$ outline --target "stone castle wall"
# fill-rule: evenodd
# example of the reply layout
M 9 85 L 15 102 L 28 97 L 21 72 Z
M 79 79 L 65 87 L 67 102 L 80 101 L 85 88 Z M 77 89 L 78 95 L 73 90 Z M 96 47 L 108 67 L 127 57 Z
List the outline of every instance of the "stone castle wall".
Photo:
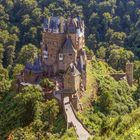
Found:
M 131 63 L 127 63 L 125 69 L 125 73 L 118 73 L 110 74 L 114 79 L 118 81 L 119 80 L 121 80 L 126 79 L 129 85 L 132 86 L 133 84 L 133 64 Z
M 43 33 L 43 37 L 42 42 L 43 40 L 42 53 L 47 47 L 48 52 L 49 52 L 47 61 L 46 59 L 44 59 L 42 60 L 46 63 L 45 64 L 49 65 L 53 65 L 56 61 L 57 59 L 58 61 L 58 53 L 60 49 L 61 46 L 63 46 L 65 39 L 66 35 L 65 37 L 65 34 L 58 34 L 46 32 Z

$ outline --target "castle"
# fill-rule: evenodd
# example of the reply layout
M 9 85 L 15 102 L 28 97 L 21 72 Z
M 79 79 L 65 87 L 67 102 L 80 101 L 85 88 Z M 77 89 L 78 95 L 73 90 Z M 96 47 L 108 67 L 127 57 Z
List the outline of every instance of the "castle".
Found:
M 55 83 L 56 88 L 55 91 L 59 92 L 61 95 L 61 99 L 62 99 L 67 96 L 70 98 L 70 101 L 73 105 L 76 110 L 78 110 L 80 102 L 79 103 L 79 98 L 81 97 L 83 93 L 86 89 L 86 71 L 87 59 L 86 52 L 84 49 L 85 44 L 84 29 L 84 22 L 80 17 L 64 19 L 63 17 L 51 17 L 47 19 L 45 19 L 44 24 L 42 36 L 42 40 L 40 44 L 41 46 L 41 53 L 40 57 L 36 58 L 36 59 L 33 64 L 29 63 L 26 64 L 24 70 L 18 79 L 18 83 L 23 86 L 25 86 L 29 84 L 39 84 L 40 80 L 44 78 L 48 78 Z M 126 73 L 119 73 L 109 74 L 116 80 L 127 79 L 129 85 L 132 86 L 133 80 L 133 64 L 129 63 L 127 63 L 126 68 Z
M 55 89 L 51 93 L 51 98 L 47 91 L 47 99 L 56 98 L 62 106 L 64 114 L 67 124 L 67 128 L 73 126 L 75 129 L 79 138 L 79 139 L 83 139 L 87 140 L 90 136 L 89 132 L 87 130 L 80 120 L 76 115 L 75 110 L 77 111 L 82 109 L 81 103 L 79 99 L 83 94 L 86 89 L 86 77 L 87 59 L 86 52 L 84 49 L 85 44 L 84 29 L 84 21 L 80 17 L 72 18 L 65 19 L 61 17 L 49 17 L 51 18 L 45 19 L 43 31 L 42 36 L 42 42 L 40 43 L 41 47 L 41 53 L 40 57 L 36 58 L 33 64 L 31 63 L 27 63 L 23 71 L 17 79 L 18 86 L 16 87 L 24 86 L 32 84 L 39 84 L 42 78 L 47 78 L 55 83 Z M 133 65 L 129 63 L 126 66 L 126 73 L 120 73 L 109 74 L 116 80 L 127 79 L 129 85 L 132 86 L 133 80 Z
M 74 77 L 77 71 L 81 74 L 82 78 L 86 77 L 85 76 L 86 68 L 86 53 L 84 49 L 83 48 L 85 44 L 84 33 L 84 23 L 81 19 L 80 17 L 76 18 L 69 18 L 66 20 L 61 17 L 52 17 L 49 19 L 45 20 L 44 33 L 43 31 L 41 46 L 42 56 L 42 60 L 44 67 L 44 69 L 47 75 L 50 76 L 54 75 L 60 72 L 65 73 L 66 76 L 70 67 L 72 72 Z M 86 87 L 85 83 L 83 81 L 84 87 Z M 72 80 L 73 79 L 68 79 L 68 82 Z M 71 89 L 74 87 L 70 87 Z
M 33 65 L 30 63 L 26 64 L 25 68 L 22 74 L 22 78 L 20 78 L 20 83 L 22 82 L 24 87 L 27 83 L 35 84 L 33 83 L 38 83 L 42 78 L 46 77 L 53 80 L 53 81 L 58 82 L 59 86 L 58 86 L 62 96 L 69 96 L 73 104 L 76 109 L 78 108 L 78 104 L 77 102 L 79 97 L 78 96 L 78 95 L 82 89 L 83 92 L 86 88 L 86 65 L 87 61 L 86 52 L 84 49 L 85 44 L 84 29 L 84 22 L 80 17 L 64 19 L 63 17 L 51 17 L 49 18 L 44 20 L 44 26 L 42 35 L 41 50 L 41 57 L 36 59 Z

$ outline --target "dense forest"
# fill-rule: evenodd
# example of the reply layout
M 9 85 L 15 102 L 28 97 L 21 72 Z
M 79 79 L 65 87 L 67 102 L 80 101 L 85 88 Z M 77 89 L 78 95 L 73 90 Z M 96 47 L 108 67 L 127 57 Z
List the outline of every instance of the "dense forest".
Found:
M 55 16 L 74 17 L 79 15 L 85 20 L 85 35 L 87 52 L 93 52 L 97 60 L 90 62 L 88 73 L 89 81 L 93 84 L 98 85 L 98 96 L 96 100 L 92 100 L 89 96 L 91 105 L 86 107 L 84 112 L 78 115 L 90 132 L 95 135 L 95 139 L 99 140 L 108 139 L 114 140 L 117 139 L 132 140 L 140 138 L 140 107 L 140 86 L 139 88 L 140 80 L 140 0 L 0 0 L 0 139 L 4 140 L 11 137 L 15 140 L 25 139 L 26 140 L 34 140 L 37 138 L 40 140 L 47 139 L 53 140 L 58 139 L 67 140 L 76 139 L 76 135 L 73 129 L 66 131 L 66 125 L 60 108 L 58 104 L 55 100 L 45 101 L 42 96 L 40 88 L 33 86 L 25 88 L 20 94 L 16 94 L 15 85 L 16 75 L 22 71 L 25 63 L 32 61 L 39 55 L 40 51 L 41 33 L 43 30 L 43 23 L 44 19 L 50 16 Z M 126 81 L 115 81 L 111 76 L 106 76 L 111 71 L 123 71 L 127 61 L 134 62 L 134 86 L 130 87 Z

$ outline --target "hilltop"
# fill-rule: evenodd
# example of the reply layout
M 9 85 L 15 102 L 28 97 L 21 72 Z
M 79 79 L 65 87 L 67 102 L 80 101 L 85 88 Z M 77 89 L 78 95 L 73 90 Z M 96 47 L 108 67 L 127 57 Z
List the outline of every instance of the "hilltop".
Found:
M 77 140 L 77 134 L 74 128 L 67 129 L 67 126 L 74 126 L 73 123 L 67 124 L 66 117 L 67 113 L 64 107 L 70 107 L 70 111 L 73 110 L 75 117 L 82 125 L 85 130 L 97 140 L 103 139 L 107 140 L 112 139 L 132 140 L 139 139 L 140 135 L 139 125 L 140 119 L 140 60 L 140 0 L 46 0 L 1 0 L 0 3 L 0 139 L 4 140 L 7 139 L 11 140 L 18 139 L 33 140 L 37 138 L 41 140 L 45 139 L 56 140 L 60 139 L 65 140 Z M 68 95 L 68 91 L 71 93 L 69 97 L 74 99 L 64 105 L 64 102 L 59 101 L 59 94 L 54 93 L 62 93 L 62 91 Z M 79 77 L 83 79 L 78 81 L 78 85 L 76 81 Z M 58 63 L 64 59 L 66 63 Z M 50 58 L 50 62 L 41 59 L 46 59 Z M 53 68 L 48 65 L 53 63 Z M 75 94 L 75 89 L 80 91 Z M 64 90 L 67 86 L 70 90 Z M 38 73 L 42 74 L 39 78 Z M 53 76 L 53 79 L 47 75 Z M 54 74 L 58 75 L 55 78 Z M 62 96 L 63 100 L 66 97 Z

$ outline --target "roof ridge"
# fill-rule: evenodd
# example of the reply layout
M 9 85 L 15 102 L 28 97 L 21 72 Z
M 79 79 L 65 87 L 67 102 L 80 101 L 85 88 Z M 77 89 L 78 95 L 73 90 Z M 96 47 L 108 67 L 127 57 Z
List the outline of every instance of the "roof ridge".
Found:
M 75 53 L 76 49 L 74 47 L 74 45 L 72 40 L 69 36 L 65 41 L 63 46 L 60 48 L 60 52 L 65 53 L 73 53 L 73 50 Z

